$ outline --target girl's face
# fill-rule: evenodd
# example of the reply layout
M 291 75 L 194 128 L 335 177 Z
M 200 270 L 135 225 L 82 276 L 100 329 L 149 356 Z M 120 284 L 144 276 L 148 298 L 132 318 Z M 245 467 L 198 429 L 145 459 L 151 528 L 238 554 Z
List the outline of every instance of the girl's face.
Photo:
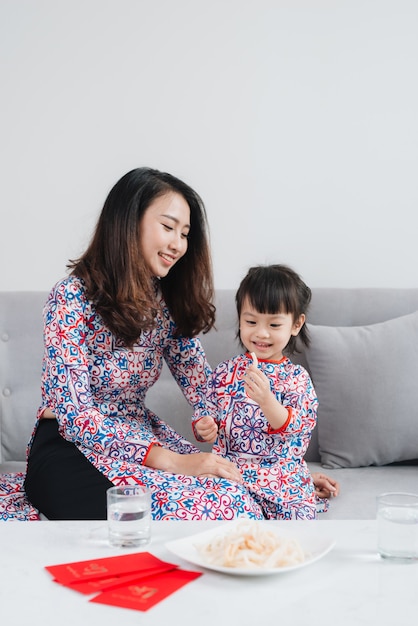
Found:
M 170 192 L 155 199 L 146 210 L 141 221 L 140 234 L 140 243 L 146 265 L 155 277 L 165 277 L 177 261 L 186 253 L 188 244 L 187 240 L 190 228 L 190 208 L 183 196 L 175 192 Z
M 240 337 L 242 343 L 249 352 L 255 352 L 257 359 L 278 361 L 282 359 L 283 355 L 283 351 L 288 343 L 291 336 L 296 336 L 302 327 L 306 316 L 302 314 L 298 320 L 294 322 L 292 314 L 288 313 L 284 313 L 268 314 L 260 313 L 254 309 L 247 298 L 244 298 L 239 321 Z

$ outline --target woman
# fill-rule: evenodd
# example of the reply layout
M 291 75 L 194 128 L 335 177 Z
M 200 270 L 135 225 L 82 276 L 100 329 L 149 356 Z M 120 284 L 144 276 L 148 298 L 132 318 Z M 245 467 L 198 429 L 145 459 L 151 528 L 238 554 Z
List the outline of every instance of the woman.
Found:
M 70 275 L 57 283 L 51 291 L 44 310 L 44 354 L 41 386 L 42 402 L 29 446 L 25 489 L 30 502 L 49 519 L 104 519 L 106 515 L 106 490 L 113 484 L 142 483 L 152 489 L 152 513 L 154 519 L 232 519 L 238 516 L 262 518 L 262 512 L 242 485 L 240 473 L 234 464 L 214 454 L 201 452 L 145 407 L 145 393 L 157 381 L 164 359 L 195 412 L 204 404 L 205 387 L 210 370 L 197 334 L 210 330 L 214 323 L 213 284 L 205 208 L 199 196 L 188 185 L 171 175 L 148 168 L 139 168 L 129 172 L 118 181 L 107 197 L 90 244 L 82 257 L 69 263 Z

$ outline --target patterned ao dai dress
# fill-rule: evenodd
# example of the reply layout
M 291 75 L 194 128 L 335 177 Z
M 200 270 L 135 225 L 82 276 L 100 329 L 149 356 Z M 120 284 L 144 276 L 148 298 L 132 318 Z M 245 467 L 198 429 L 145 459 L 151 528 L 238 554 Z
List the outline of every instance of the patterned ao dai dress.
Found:
M 259 366 L 270 380 L 271 389 L 277 398 L 288 410 L 288 421 L 278 430 L 273 430 L 256 402 L 249 398 L 245 391 L 243 377 L 252 360 L 248 353 L 223 362 L 216 367 L 209 380 L 206 410 L 194 415 L 193 424 L 205 414 L 211 415 L 218 425 L 218 436 L 212 451 L 227 458 L 239 465 L 246 487 L 263 509 L 264 517 L 268 519 L 315 519 L 317 510 L 317 500 L 312 479 L 304 458 L 316 422 L 318 401 L 312 382 L 307 372 L 302 366 L 294 364 L 286 357 L 279 361 L 259 360 Z
M 82 280 L 72 276 L 61 280 L 51 291 L 44 310 L 44 353 L 42 377 L 42 404 L 37 414 L 38 420 L 48 406 L 57 418 L 61 436 L 73 443 L 97 469 L 115 484 L 142 483 L 152 489 L 152 514 L 154 519 L 198 520 L 203 519 L 224 520 L 238 517 L 263 518 L 262 512 L 242 485 L 219 478 L 203 478 L 172 474 L 146 467 L 144 463 L 151 446 L 159 445 L 179 453 L 196 453 L 200 451 L 145 406 L 146 391 L 159 379 L 164 359 L 191 406 L 190 414 L 203 406 L 208 376 L 211 372 L 199 338 L 174 338 L 175 326 L 164 300 L 159 293 L 160 310 L 155 328 L 143 333 L 132 349 L 125 348 L 105 325 L 88 298 Z

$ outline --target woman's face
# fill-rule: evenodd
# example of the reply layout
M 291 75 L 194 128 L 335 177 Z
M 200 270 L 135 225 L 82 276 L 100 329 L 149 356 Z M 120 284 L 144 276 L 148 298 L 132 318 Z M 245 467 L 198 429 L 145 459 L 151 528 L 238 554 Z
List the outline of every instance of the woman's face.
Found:
M 170 192 L 155 199 L 146 210 L 141 221 L 140 236 L 140 242 L 145 262 L 154 276 L 161 277 L 166 276 L 175 263 L 184 255 L 187 249 L 190 226 L 190 208 L 183 196 L 175 192 Z

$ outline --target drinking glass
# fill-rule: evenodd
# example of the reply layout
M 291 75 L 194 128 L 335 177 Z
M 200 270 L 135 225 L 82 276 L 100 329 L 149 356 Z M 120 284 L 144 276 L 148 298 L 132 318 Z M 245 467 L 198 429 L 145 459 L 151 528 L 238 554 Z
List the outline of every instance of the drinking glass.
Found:
M 378 543 L 378 551 L 381 556 L 385 558 L 408 560 L 414 559 L 418 559 L 418 494 L 398 492 L 379 494 L 377 501 Z
M 151 493 L 149 489 L 143 486 L 136 485 L 134 486 L 127 485 L 125 486 L 113 486 L 107 490 L 107 507 L 108 533 L 110 544 L 119 547 L 137 547 L 149 543 L 151 539 Z

